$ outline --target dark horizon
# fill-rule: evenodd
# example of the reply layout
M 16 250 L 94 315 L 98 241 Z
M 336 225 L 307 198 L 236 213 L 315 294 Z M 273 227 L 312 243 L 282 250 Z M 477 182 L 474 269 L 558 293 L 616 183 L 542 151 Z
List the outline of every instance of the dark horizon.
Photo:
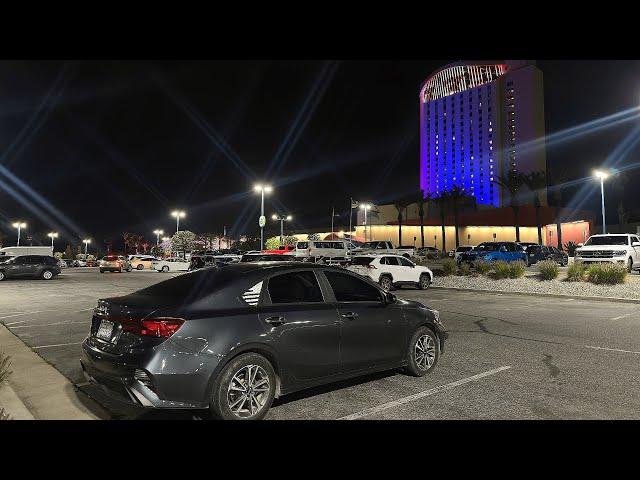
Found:
M 227 231 L 233 237 L 258 234 L 259 198 L 252 192 L 253 181 L 272 180 L 275 193 L 267 199 L 266 213 L 293 214 L 292 229 L 314 228 L 330 224 L 332 206 L 343 215 L 337 222 L 348 226 L 349 197 L 382 204 L 418 188 L 418 87 L 433 71 L 454 60 L 431 61 L 336 61 L 100 62 L 10 61 L 0 65 L 2 93 L 0 179 L 0 228 L 5 236 L 4 244 L 14 244 L 11 223 L 20 219 L 30 224 L 22 236 L 53 230 L 60 232 L 56 250 L 63 250 L 67 243 L 81 244 L 81 237 L 92 237 L 94 249 L 109 237 L 120 243 L 122 231 L 138 232 L 153 242 L 156 227 L 171 233 L 176 225 L 169 211 L 179 207 L 188 213 L 180 226 L 198 233 Z M 546 135 L 637 106 L 640 93 L 634 86 L 640 72 L 639 61 L 537 61 L 544 74 Z M 637 126 L 636 120 L 548 147 L 547 168 L 550 179 L 566 168 L 572 178 L 584 178 L 618 148 Z M 595 182 L 585 187 L 583 209 L 599 211 L 599 198 Z M 611 184 L 607 191 L 609 219 L 617 219 L 618 188 Z M 638 143 L 631 143 L 618 165 L 631 165 L 638 156 Z M 635 170 L 630 170 L 630 184 L 640 176 Z M 628 187 L 625 193 L 628 204 L 632 194 Z

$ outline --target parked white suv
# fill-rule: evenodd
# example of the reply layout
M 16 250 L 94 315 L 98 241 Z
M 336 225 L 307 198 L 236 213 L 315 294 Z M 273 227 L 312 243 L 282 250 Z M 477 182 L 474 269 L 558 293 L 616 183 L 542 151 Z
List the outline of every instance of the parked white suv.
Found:
M 312 240 L 308 241 L 301 241 L 297 242 L 293 255 L 296 259 L 303 261 L 324 262 L 329 262 L 334 261 L 342 263 L 346 262 L 348 257 L 347 242 L 339 240 Z
M 429 268 L 415 264 L 405 257 L 401 255 L 372 255 L 360 255 L 353 258 L 351 265 L 347 267 L 348 270 L 370 278 L 374 281 L 380 284 L 383 289 L 388 290 L 395 286 L 408 285 L 414 285 L 421 289 L 427 289 L 433 280 L 433 273 Z
M 416 251 L 415 247 L 409 246 L 402 246 L 395 248 L 391 241 L 369 241 L 353 250 L 353 254 L 369 253 L 384 254 L 382 253 L 403 255 L 402 256 L 408 258 L 415 255 Z
M 577 248 L 575 254 L 575 261 L 586 264 L 591 263 L 598 263 L 602 262 L 624 264 L 629 272 L 635 269 L 640 269 L 640 236 L 632 234 L 600 234 L 591 236 L 585 243 Z

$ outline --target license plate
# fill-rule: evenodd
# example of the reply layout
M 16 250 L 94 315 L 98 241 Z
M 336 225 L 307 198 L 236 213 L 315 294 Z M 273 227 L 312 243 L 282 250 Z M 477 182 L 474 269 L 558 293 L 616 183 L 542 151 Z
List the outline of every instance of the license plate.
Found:
M 107 320 L 102 320 L 95 336 L 100 339 L 108 342 L 112 342 L 112 335 L 114 327 L 114 323 Z

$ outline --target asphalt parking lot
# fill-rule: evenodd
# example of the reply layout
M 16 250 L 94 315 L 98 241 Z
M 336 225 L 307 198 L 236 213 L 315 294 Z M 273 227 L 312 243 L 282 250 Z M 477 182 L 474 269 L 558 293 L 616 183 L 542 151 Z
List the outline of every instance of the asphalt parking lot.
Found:
M 409 377 L 394 371 L 386 372 L 290 395 L 277 400 L 267 418 L 274 419 L 640 419 L 640 387 L 636 380 L 640 374 L 640 308 L 635 304 L 501 294 L 472 293 L 433 289 L 422 291 L 403 289 L 395 292 L 399 296 L 419 300 L 440 311 L 442 320 L 450 333 L 445 352 L 433 374 L 420 378 Z M 0 283 L 0 321 L 83 391 L 92 394 L 91 387 L 86 385 L 79 366 L 80 344 L 88 332 L 92 310 L 98 298 L 127 293 L 175 275 L 147 271 L 118 274 L 101 274 L 93 268 L 68 269 L 52 281 L 30 280 L 8 280 Z M 102 418 L 205 418 L 204 412 L 152 412 L 105 403 L 109 413 Z

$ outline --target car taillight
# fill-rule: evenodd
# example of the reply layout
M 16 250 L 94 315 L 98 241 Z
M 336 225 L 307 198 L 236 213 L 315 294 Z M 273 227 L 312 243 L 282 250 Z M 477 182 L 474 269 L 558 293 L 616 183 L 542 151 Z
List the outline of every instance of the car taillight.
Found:
M 128 319 L 121 322 L 124 333 L 125 332 L 136 334 L 142 336 L 161 338 L 169 338 L 181 327 L 185 320 L 171 317 L 154 317 L 156 318 L 138 319 Z

